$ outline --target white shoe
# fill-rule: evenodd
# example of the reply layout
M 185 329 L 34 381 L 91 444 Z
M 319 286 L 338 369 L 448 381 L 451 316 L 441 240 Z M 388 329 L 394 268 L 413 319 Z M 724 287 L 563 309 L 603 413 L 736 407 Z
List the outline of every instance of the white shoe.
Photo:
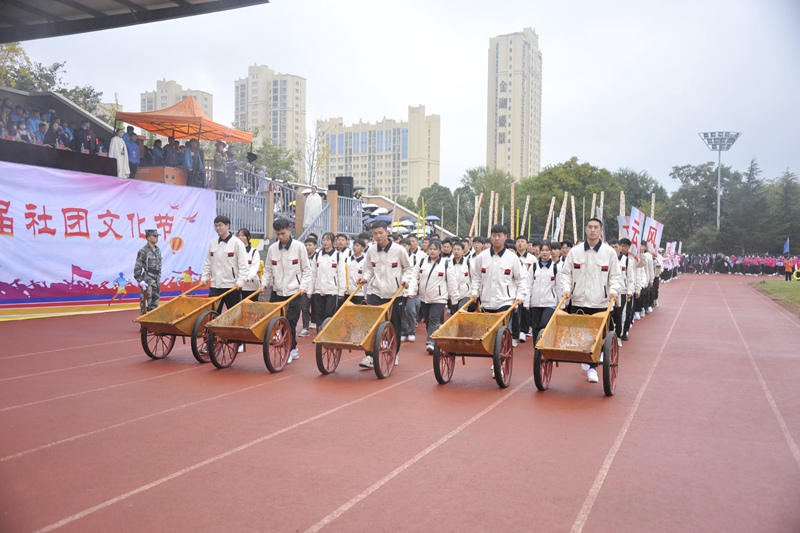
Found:
M 238 348 L 237 349 L 237 353 L 243 353 L 244 351 L 244 344 L 239 344 Z
M 512 339 L 512 347 L 517 347 L 518 343 L 517 339 Z
M 587 364 L 583 363 L 581 365 L 581 370 L 585 372 L 587 372 L 590 368 L 591 367 Z
M 648 307 L 647 310 L 647 314 L 651 314 L 653 311 L 653 307 Z
M 304 328 L 301 331 L 298 335 L 300 337 L 306 337 L 310 335 L 310 334 L 309 330 Z
M 366 356 L 360 361 L 359 366 L 365 369 L 371 369 L 374 367 L 373 362 L 373 358 L 370 356 Z
M 406 335 L 402 335 L 401 338 L 401 342 L 407 342 L 408 338 Z
M 287 364 L 289 364 L 294 360 L 300 359 L 299 358 L 299 353 L 297 348 L 291 350 L 288 357 L 287 358 Z
M 208 353 L 208 349 L 206 345 L 204 345 L 198 350 L 201 355 L 207 355 Z
M 317 329 L 317 327 L 316 323 L 312 323 L 314 322 L 310 323 L 310 329 Z
M 407 339 L 409 343 L 410 342 L 414 342 L 415 340 L 415 335 L 408 335 Z
M 597 383 L 599 380 L 597 372 L 594 368 L 590 368 L 587 372 L 587 378 L 589 382 L 593 383 Z
M 434 352 L 434 346 L 430 344 L 427 344 L 426 346 L 426 350 L 428 354 L 433 354 Z
M 394 366 L 395 364 L 395 366 L 399 366 L 399 355 L 396 355 L 395 360 Z
M 491 367 L 491 376 L 493 380 L 495 377 L 495 373 L 493 365 Z M 502 379 L 502 366 L 499 371 Z
M 522 332 L 520 332 L 519 337 L 519 341 L 524 343 L 526 340 L 526 334 Z
M 617 337 L 617 342 L 619 347 L 623 346 L 622 345 L 622 339 L 619 337 Z
M 637 310 L 637 312 L 634 312 L 633 319 L 636 320 L 640 320 L 641 318 L 640 314 Z

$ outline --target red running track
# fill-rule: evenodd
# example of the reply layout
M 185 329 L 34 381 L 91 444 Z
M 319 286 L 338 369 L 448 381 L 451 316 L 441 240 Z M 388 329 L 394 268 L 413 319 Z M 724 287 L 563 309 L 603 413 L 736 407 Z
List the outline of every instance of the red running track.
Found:
M 515 531 L 632 532 L 713 531 L 800 532 L 800 411 L 798 407 L 800 321 L 746 284 L 754 278 L 686 275 L 662 288 L 659 308 L 634 326 L 623 348 L 616 396 L 604 398 L 601 384 L 589 384 L 575 364 L 555 368 L 549 391 L 537 392 L 532 381 L 532 343 L 517 347 L 511 387 L 501 391 L 490 377 L 489 360 L 473 359 L 458 364 L 451 384 L 437 385 L 419 328 L 416 343 L 403 345 L 400 365 L 386 381 L 356 366 L 363 353 L 346 354 L 335 375 L 320 376 L 309 339 L 300 339 L 301 358 L 280 374 L 269 374 L 255 345 L 226 370 L 197 364 L 184 344 L 163 361 L 151 361 L 143 354 L 130 312 L 0 323 L 0 531 Z

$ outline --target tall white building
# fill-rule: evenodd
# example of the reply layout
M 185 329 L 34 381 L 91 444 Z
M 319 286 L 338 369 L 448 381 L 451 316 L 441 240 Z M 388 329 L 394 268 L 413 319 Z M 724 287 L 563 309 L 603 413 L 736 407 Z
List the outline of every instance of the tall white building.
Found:
M 317 122 L 322 136 L 322 150 L 326 157 L 320 168 L 318 183 L 322 186 L 334 182 L 336 176 L 353 176 L 355 185 L 364 186 L 368 195 L 375 191 L 390 198 L 417 198 L 422 189 L 439 182 L 440 158 L 440 115 L 426 115 L 424 106 L 408 106 L 408 121 L 398 121 L 386 118 L 374 124 L 361 122 L 346 127 L 341 117 Z
M 207 92 L 189 89 L 183 89 L 182 86 L 173 80 L 164 80 L 157 81 L 157 86 L 155 91 L 141 93 L 141 104 L 140 108 L 142 112 L 161 110 L 162 109 L 173 106 L 189 96 L 193 96 L 207 116 L 213 120 L 213 95 Z
M 255 132 L 254 144 L 257 148 L 266 139 L 271 139 L 272 143 L 290 152 L 295 152 L 295 168 L 300 182 L 305 181 L 306 170 L 303 156 L 306 144 L 306 80 L 300 76 L 278 73 L 266 66 L 253 65 L 249 67 L 247 77 L 235 81 L 235 126 L 239 129 Z
M 487 149 L 487 168 L 501 170 L 518 179 L 536 175 L 540 172 L 541 158 L 542 56 L 538 44 L 538 36 L 532 28 L 525 28 L 523 31 L 491 38 L 488 56 Z

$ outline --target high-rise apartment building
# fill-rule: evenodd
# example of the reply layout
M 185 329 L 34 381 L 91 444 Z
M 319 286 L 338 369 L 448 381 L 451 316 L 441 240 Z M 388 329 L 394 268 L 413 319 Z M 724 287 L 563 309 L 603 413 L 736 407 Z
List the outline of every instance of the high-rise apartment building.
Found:
M 542 56 L 538 44 L 538 37 L 533 29 L 526 27 L 523 31 L 491 38 L 488 59 L 487 146 L 487 168 L 502 170 L 517 179 L 539 174 L 541 162 L 541 111 L 542 89 Z
M 249 67 L 247 77 L 235 81 L 235 126 L 239 129 L 255 132 L 254 144 L 257 148 L 266 139 L 271 139 L 272 143 L 289 152 L 295 152 L 295 170 L 301 182 L 305 181 L 305 170 L 304 155 L 306 143 L 306 80 L 300 76 L 278 73 L 265 66 L 254 65 Z
M 436 115 L 425 115 L 425 106 L 408 107 L 408 121 L 402 122 L 386 118 L 374 124 L 361 122 L 346 127 L 340 117 L 317 122 L 321 134 L 325 161 L 320 167 L 318 183 L 322 187 L 334 182 L 336 176 L 353 176 L 355 186 L 364 186 L 368 195 L 375 191 L 390 198 L 417 198 L 422 189 L 439 182 L 440 158 L 440 117 Z
M 140 108 L 142 112 L 161 110 L 162 109 L 173 106 L 189 96 L 193 96 L 207 116 L 213 120 L 213 95 L 207 92 L 189 89 L 183 89 L 182 86 L 173 80 L 164 80 L 157 81 L 157 86 L 155 91 L 141 93 L 141 104 Z

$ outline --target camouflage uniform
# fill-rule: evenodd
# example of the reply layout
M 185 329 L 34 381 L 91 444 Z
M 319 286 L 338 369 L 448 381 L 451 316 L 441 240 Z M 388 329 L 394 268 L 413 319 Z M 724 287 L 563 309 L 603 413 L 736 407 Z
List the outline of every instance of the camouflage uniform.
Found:
M 160 283 L 162 264 L 162 260 L 161 253 L 158 247 L 152 248 L 148 243 L 138 251 L 134 271 L 134 277 L 138 284 L 144 281 L 147 285 L 147 290 L 140 293 L 140 309 L 141 315 L 158 307 L 160 296 Z

